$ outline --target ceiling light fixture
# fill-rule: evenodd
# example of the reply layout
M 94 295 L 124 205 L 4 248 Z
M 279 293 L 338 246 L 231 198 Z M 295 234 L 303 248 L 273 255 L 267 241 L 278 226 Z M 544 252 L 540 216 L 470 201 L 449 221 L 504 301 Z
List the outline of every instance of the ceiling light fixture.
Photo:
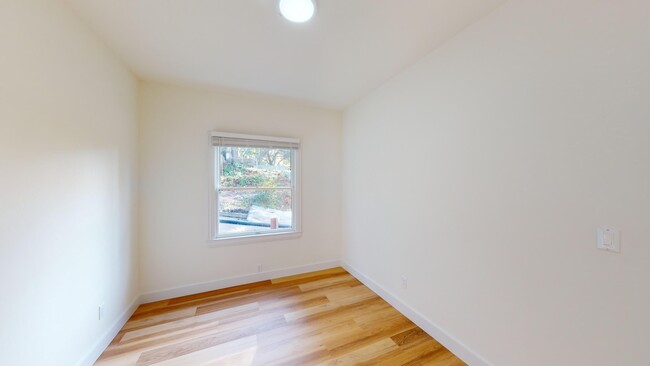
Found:
M 301 23 L 305 22 L 311 19 L 316 11 L 316 7 L 315 0 L 279 0 L 279 10 L 283 17 L 292 22 Z

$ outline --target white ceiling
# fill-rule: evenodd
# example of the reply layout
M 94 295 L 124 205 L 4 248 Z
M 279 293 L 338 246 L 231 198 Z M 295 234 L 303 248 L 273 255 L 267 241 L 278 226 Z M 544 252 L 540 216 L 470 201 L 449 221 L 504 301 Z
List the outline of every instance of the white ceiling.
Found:
M 506 0 L 319 0 L 316 18 L 304 24 L 295 24 L 282 19 L 277 9 L 277 0 L 67 0 L 95 31 L 99 33 L 136 74 L 144 79 L 230 88 L 293 98 L 336 109 L 345 108 L 504 2 Z

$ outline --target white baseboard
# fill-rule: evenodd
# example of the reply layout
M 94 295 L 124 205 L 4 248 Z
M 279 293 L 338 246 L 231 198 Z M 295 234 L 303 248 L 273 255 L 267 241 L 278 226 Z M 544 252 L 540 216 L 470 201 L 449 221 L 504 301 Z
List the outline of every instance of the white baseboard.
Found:
M 80 366 L 92 366 L 103 352 L 108 346 L 141 303 L 140 300 L 140 296 L 137 296 L 127 308 L 111 326 L 91 348 L 83 357 L 77 365 Z
M 401 300 L 396 296 L 371 279 L 354 268 L 344 261 L 341 261 L 341 266 L 365 285 L 381 297 L 400 312 L 462 360 L 470 366 L 492 366 L 489 362 L 470 349 L 465 345 L 420 313 Z
M 341 266 L 340 260 L 329 260 L 331 261 L 322 262 L 299 266 L 240 276 L 231 277 L 214 281 L 192 284 L 143 294 L 140 298 L 141 303 L 146 303 L 205 292 L 235 286 L 261 281 L 287 276 L 322 270 Z
M 322 270 L 341 266 L 340 260 L 332 260 L 330 261 L 322 262 L 253 274 L 239 276 L 213 281 L 195 284 L 159 291 L 143 294 L 135 298 L 129 306 L 83 357 L 77 366 L 92 366 L 135 311 L 140 304 L 167 299 L 235 286 L 282 277 Z
M 208 282 L 194 284 L 143 294 L 136 298 L 99 340 L 95 343 L 78 364 L 78 366 L 91 366 L 106 348 L 135 311 L 140 304 L 183 296 L 271 279 L 322 270 L 341 266 L 360 281 L 443 345 L 470 366 L 492 366 L 490 363 L 420 313 L 409 306 L 389 291 L 342 260 L 332 260 L 312 264 L 281 269 L 259 273 L 239 276 Z

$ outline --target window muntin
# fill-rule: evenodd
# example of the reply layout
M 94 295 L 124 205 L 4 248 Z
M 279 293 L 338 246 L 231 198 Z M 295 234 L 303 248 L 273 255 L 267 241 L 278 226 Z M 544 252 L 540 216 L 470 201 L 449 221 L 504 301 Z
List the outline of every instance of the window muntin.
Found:
M 290 139 L 243 135 L 223 134 L 213 133 L 212 139 L 214 162 L 214 203 L 211 208 L 212 239 L 223 239 L 289 233 L 298 232 L 298 212 L 297 167 L 299 144 L 297 140 Z

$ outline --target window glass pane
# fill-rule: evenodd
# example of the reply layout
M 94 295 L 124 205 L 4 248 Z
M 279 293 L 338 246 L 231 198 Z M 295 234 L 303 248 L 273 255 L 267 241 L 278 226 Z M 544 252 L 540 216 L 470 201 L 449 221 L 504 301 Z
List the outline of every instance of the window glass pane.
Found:
M 281 230 L 292 230 L 292 189 L 243 190 L 233 189 L 219 190 L 219 206 L 218 210 L 219 230 L 219 235 L 266 233 Z
M 287 149 L 251 148 L 245 147 L 218 147 L 221 171 L 219 173 L 219 187 L 279 187 L 290 188 L 292 185 L 291 163 L 293 150 Z

